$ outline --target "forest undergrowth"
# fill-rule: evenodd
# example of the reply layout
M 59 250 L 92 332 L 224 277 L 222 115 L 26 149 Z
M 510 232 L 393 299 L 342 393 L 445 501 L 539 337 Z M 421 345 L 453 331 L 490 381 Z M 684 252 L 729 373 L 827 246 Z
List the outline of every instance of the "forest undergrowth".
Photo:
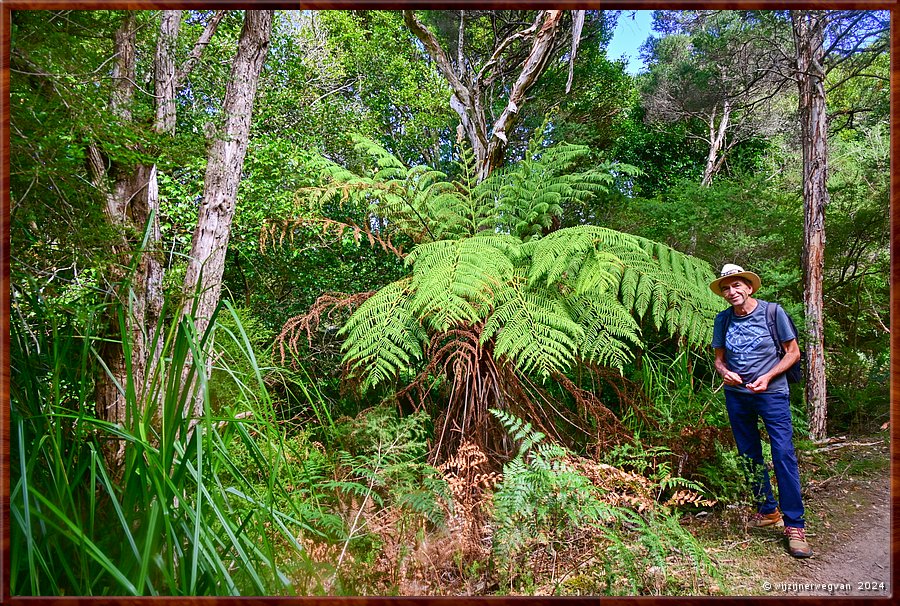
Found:
M 19 381 L 12 395 L 12 592 L 17 595 L 228 594 L 255 595 L 723 595 L 743 591 L 725 575 L 732 559 L 722 556 L 722 533 L 709 534 L 697 521 L 715 518 L 740 537 L 740 519 L 749 502 L 713 389 L 686 387 L 690 368 L 686 354 L 650 359 L 614 393 L 641 394 L 620 416 L 629 433 L 598 451 L 562 445 L 508 411 L 491 410 L 515 455 L 501 461 L 464 438 L 454 454 L 438 462 L 433 457 L 435 425 L 426 410 L 405 410 L 394 400 L 342 411 L 300 367 L 280 364 L 277 347 L 259 348 L 247 314 L 224 303 L 215 323 L 214 355 L 200 355 L 212 332 L 197 337 L 184 322 L 163 335 L 165 355 L 145 390 L 161 407 L 134 408 L 129 427 L 99 422 L 90 414 L 91 370 L 97 362 L 91 330 L 102 310 L 72 314 L 21 293 L 12 332 L 17 344 L 13 370 L 31 381 Z M 209 415 L 197 426 L 180 413 L 186 400 L 200 396 Z M 812 453 L 816 478 L 833 472 L 835 464 Z M 186 368 L 199 379 L 188 388 L 180 383 Z M 113 444 L 125 453 L 119 464 L 109 455 Z

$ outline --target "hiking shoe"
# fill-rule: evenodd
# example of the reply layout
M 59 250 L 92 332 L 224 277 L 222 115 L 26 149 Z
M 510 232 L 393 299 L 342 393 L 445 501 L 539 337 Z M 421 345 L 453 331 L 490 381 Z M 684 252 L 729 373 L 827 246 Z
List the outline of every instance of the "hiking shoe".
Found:
M 756 513 L 751 516 L 748 522 L 748 526 L 752 528 L 759 528 L 772 526 L 777 527 L 783 527 L 784 524 L 781 512 L 777 509 L 769 514 Z
M 805 537 L 805 532 L 803 528 L 791 527 L 784 527 L 784 535 L 788 544 L 788 551 L 790 555 L 796 558 L 806 558 L 812 556 L 813 552 Z

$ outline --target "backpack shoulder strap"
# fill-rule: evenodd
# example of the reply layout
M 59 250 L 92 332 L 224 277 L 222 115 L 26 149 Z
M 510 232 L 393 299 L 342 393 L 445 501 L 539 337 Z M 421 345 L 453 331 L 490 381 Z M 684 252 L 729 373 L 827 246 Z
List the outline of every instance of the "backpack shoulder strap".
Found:
M 776 316 L 778 309 L 778 304 L 769 302 L 766 311 L 766 322 L 770 335 L 774 342 L 779 355 L 783 350 L 783 345 L 778 336 L 776 320 Z

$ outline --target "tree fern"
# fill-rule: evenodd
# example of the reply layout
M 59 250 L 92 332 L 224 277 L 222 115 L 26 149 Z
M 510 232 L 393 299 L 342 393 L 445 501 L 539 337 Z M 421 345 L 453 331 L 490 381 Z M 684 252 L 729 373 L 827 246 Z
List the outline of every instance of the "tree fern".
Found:
M 441 199 L 434 209 L 436 218 L 441 226 L 441 234 L 444 238 L 472 236 L 482 231 L 496 231 L 497 219 L 496 201 L 489 189 L 480 184 L 474 154 L 464 142 L 459 149 L 459 159 L 455 164 L 457 171 L 457 178 L 452 182 L 453 194 Z
M 619 286 L 624 268 L 630 266 L 637 270 L 644 268 L 652 260 L 634 236 L 606 228 L 591 226 L 581 226 L 559 230 L 539 240 L 530 243 L 524 250 L 533 256 L 529 271 L 529 281 L 533 284 L 539 282 L 550 285 L 565 278 L 574 284 L 581 284 L 580 294 L 595 290 L 604 290 L 608 286 Z
M 511 359 L 523 372 L 534 372 L 548 378 L 553 372 L 568 370 L 576 358 L 577 346 L 584 336 L 584 328 L 573 320 L 561 300 L 550 292 L 528 289 L 524 271 L 519 270 L 513 278 L 496 296 L 494 312 L 486 319 L 481 339 L 482 343 L 495 339 L 494 354 Z
M 425 331 L 411 313 L 409 301 L 409 277 L 388 285 L 364 302 L 338 333 L 347 337 L 343 347 L 345 358 L 353 369 L 363 377 L 365 385 L 374 386 L 395 376 L 403 369 L 422 357 L 422 344 L 428 339 Z
M 495 171 L 481 185 L 481 190 L 487 190 L 495 200 L 500 224 L 508 232 L 525 241 L 542 234 L 562 212 L 564 203 L 583 202 L 596 193 L 605 191 L 614 179 L 611 173 L 612 165 L 606 165 L 600 170 L 574 171 L 574 166 L 591 152 L 587 146 L 561 144 L 549 147 L 543 146 L 543 128 L 537 130 L 530 142 L 525 158 L 517 163 Z
M 357 150 L 371 163 L 360 175 L 321 160 L 326 185 L 305 191 L 309 212 L 325 207 L 327 201 L 351 199 L 370 210 L 373 228 L 359 232 L 393 247 L 391 235 L 403 234 L 415 244 L 405 259 L 411 276 L 384 288 L 356 310 L 341 332 L 345 365 L 369 387 L 388 382 L 417 365 L 416 381 L 423 394 L 433 389 L 437 380 L 420 374 L 444 375 L 451 399 L 467 394 L 454 414 L 477 415 L 457 425 L 484 430 L 480 420 L 489 408 L 508 398 L 530 398 L 540 389 L 532 380 L 560 376 L 575 367 L 598 365 L 622 369 L 641 342 L 641 327 L 650 324 L 692 345 L 704 345 L 709 342 L 712 320 L 722 303 L 706 286 L 713 276 L 709 264 L 652 241 L 602 227 L 586 225 L 551 231 L 563 208 L 586 200 L 609 187 L 619 174 L 634 174 L 635 168 L 606 163 L 582 171 L 589 149 L 565 144 L 547 146 L 539 130 L 521 161 L 496 171 L 479 183 L 471 150 L 460 148 L 453 182 L 440 172 L 424 166 L 406 167 L 380 145 L 360 137 L 354 138 Z M 459 330 L 475 339 L 464 347 L 446 345 Z M 539 420 L 542 429 L 550 429 L 549 417 Z M 454 427 L 448 417 L 443 426 Z

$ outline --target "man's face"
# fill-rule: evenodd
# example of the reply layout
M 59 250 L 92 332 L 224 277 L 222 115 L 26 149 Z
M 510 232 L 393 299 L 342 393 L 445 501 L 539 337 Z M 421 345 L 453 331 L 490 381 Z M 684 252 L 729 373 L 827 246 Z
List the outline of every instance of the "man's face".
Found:
M 741 305 L 749 298 L 752 293 L 752 287 L 745 281 L 739 278 L 728 280 L 724 280 L 720 282 L 720 289 L 724 298 L 733 306 L 737 306 Z

